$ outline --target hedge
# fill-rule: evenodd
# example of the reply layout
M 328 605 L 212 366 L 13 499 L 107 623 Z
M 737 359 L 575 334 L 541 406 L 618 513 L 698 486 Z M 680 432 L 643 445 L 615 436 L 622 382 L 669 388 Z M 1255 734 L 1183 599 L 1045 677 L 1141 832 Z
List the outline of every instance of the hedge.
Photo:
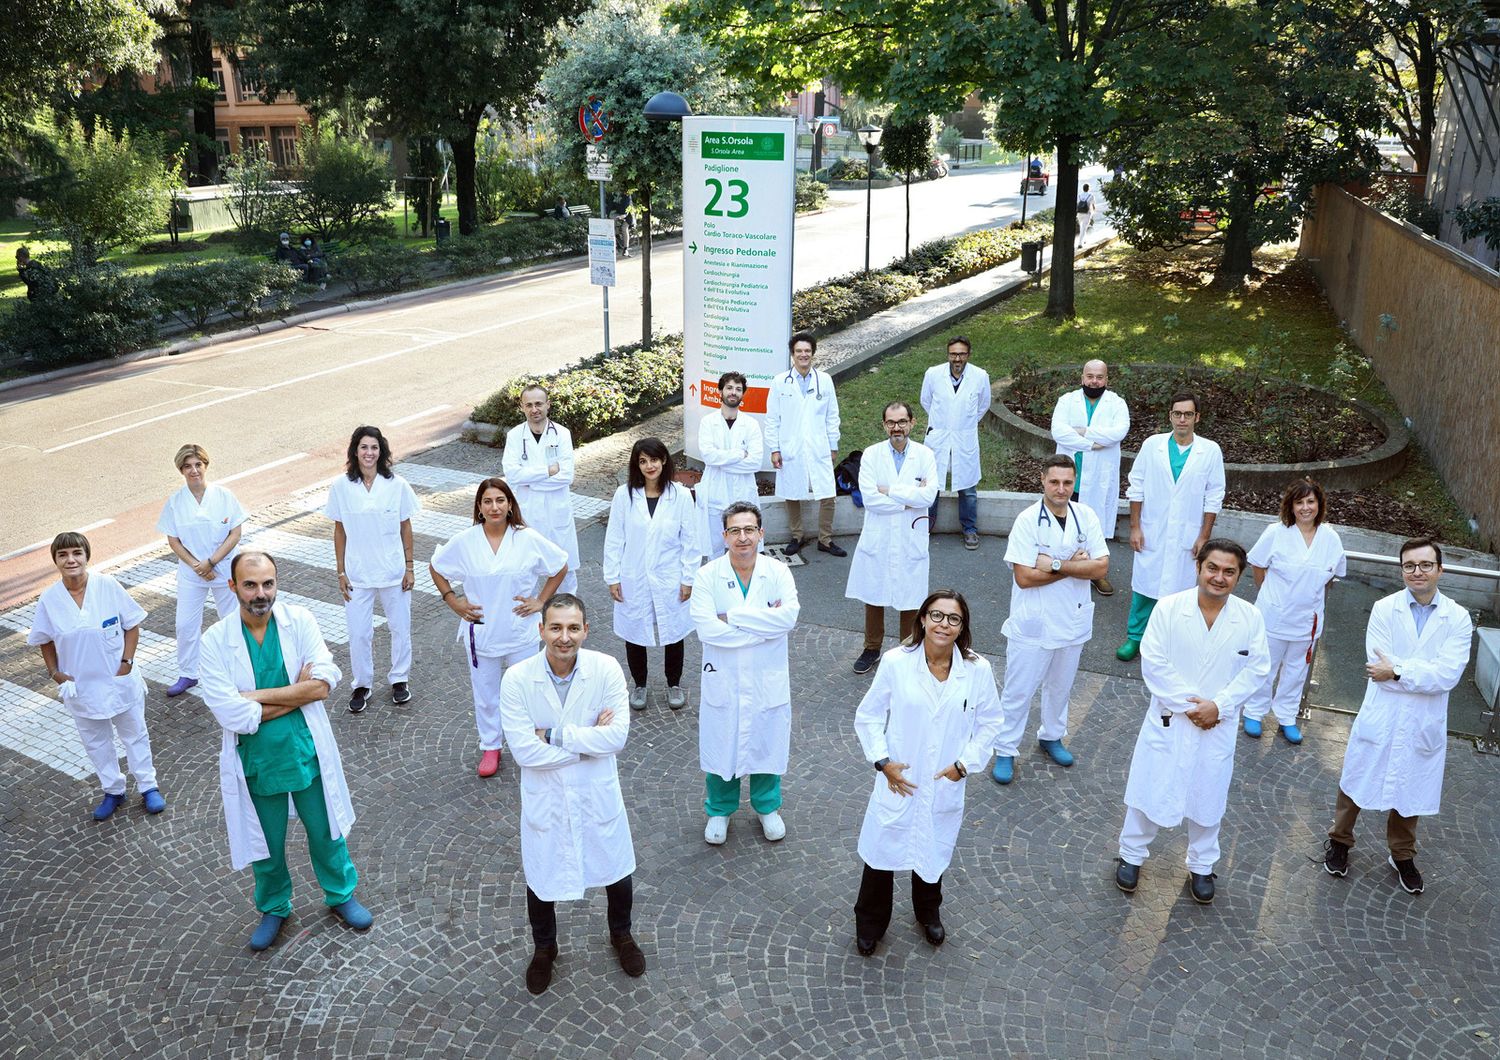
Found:
M 151 343 L 157 334 L 158 304 L 146 282 L 111 263 L 85 265 L 63 260 L 50 265 L 56 288 L 34 301 L 20 301 L 9 315 L 0 320 L 0 359 L 45 370 L 79 361 L 114 357 Z
M 299 277 L 297 272 L 285 264 L 246 258 L 191 260 L 164 266 L 149 275 L 149 286 L 159 305 L 159 316 L 164 321 L 174 318 L 191 327 L 201 329 L 215 316 L 225 314 L 244 320 L 289 310 Z

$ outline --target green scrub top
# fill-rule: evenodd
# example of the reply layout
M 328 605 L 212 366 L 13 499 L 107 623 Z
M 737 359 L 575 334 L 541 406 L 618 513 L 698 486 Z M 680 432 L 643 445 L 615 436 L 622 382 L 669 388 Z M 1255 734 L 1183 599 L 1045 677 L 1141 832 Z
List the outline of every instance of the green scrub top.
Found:
M 311 785 L 320 775 L 315 744 L 302 711 L 298 709 L 262 724 L 256 733 L 239 735 L 237 748 L 243 767 L 249 792 L 253 795 L 268 796 L 303 790 Z M 269 619 L 263 642 L 257 643 L 250 631 L 242 625 L 242 631 L 252 664 L 257 689 L 284 687 L 290 683 L 283 656 L 275 615 Z
M 1190 453 L 1192 447 L 1191 443 L 1187 448 L 1180 449 L 1175 441 L 1175 437 L 1169 436 L 1168 442 L 1169 450 L 1169 463 L 1174 482 L 1178 480 Z
M 1076 451 L 1074 454 L 1075 478 L 1074 494 L 1080 493 L 1082 482 L 1082 463 L 1083 451 Z M 1098 401 L 1089 399 L 1085 395 L 1086 415 L 1086 425 L 1091 425 L 1092 417 L 1098 405 Z

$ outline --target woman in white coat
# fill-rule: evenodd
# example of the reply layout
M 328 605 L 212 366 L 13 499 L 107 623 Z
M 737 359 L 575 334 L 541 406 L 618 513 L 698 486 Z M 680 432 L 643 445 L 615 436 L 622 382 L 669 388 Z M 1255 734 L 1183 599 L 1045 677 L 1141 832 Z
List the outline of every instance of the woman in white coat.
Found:
M 412 661 L 411 634 L 411 591 L 414 585 L 414 557 L 411 519 L 421 508 L 415 493 L 407 481 L 391 470 L 391 446 L 378 427 L 366 425 L 355 428 L 347 448 L 345 473 L 331 482 L 324 514 L 334 522 L 334 546 L 339 589 L 345 603 L 351 662 L 353 691 L 347 709 L 356 715 L 364 710 L 374 682 L 373 644 L 375 599 L 379 598 L 389 629 L 391 664 L 387 675 L 394 703 L 405 704 L 411 699 L 408 682 Z
M 429 564 L 432 580 L 451 610 L 461 619 L 456 636 L 467 656 L 481 753 L 477 774 L 484 779 L 495 775 L 500 765 L 503 736 L 500 713 L 501 682 L 505 669 L 535 654 L 540 646 L 536 617 L 546 599 L 557 592 L 568 570 L 567 555 L 562 549 L 525 523 L 514 494 L 504 478 L 487 478 L 477 485 L 473 513 L 474 524 L 438 548 Z M 463 583 L 462 597 L 452 586 L 455 581 Z
M 1346 575 L 1346 559 L 1339 534 L 1325 523 L 1326 499 L 1321 486 L 1307 478 L 1287 486 L 1281 501 L 1279 522 L 1268 525 L 1248 555 L 1258 592 L 1256 602 L 1266 622 L 1271 670 L 1263 687 L 1244 705 L 1244 734 L 1257 739 L 1262 735 L 1262 718 L 1272 709 L 1283 736 L 1292 744 L 1301 744 L 1302 736 L 1296 722 L 1305 679 L 1323 629 L 1327 590 L 1332 581 Z
M 877 771 L 857 845 L 865 868 L 855 909 L 857 950 L 869 957 L 887 929 L 892 914 L 894 872 L 911 870 L 914 911 L 929 943 L 940 945 L 947 937 L 940 918 L 942 876 L 950 863 L 962 818 L 966 775 L 985 766 L 1002 720 L 994 676 L 990 664 L 971 650 L 970 610 L 964 596 L 952 590 L 936 590 L 921 603 L 917 625 L 903 646 L 887 651 L 873 683 L 858 707 L 854 724 L 864 755 Z
M 198 684 L 202 614 L 205 601 L 211 591 L 219 618 L 238 612 L 238 605 L 229 583 L 229 565 L 238 548 L 246 513 L 229 489 L 208 484 L 209 455 L 202 446 L 189 443 L 179 448 L 173 461 L 186 483 L 167 500 L 156 526 L 178 559 L 176 583 L 176 644 L 179 677 L 166 691 L 167 697 L 179 696 Z
M 633 684 L 629 702 L 632 709 L 641 710 L 647 706 L 647 647 L 664 646 L 668 706 L 679 710 L 687 701 L 681 685 L 686 637 L 693 627 L 689 604 L 693 578 L 703 555 L 698 539 L 699 514 L 688 490 L 674 481 L 675 467 L 667 447 L 658 438 L 650 437 L 637 441 L 631 450 L 627 485 L 620 486 L 613 497 L 603 554 L 603 576 L 613 600 L 613 631 L 624 642 Z
M 144 712 L 146 685 L 133 666 L 145 611 L 112 576 L 87 570 L 92 548 L 84 535 L 70 531 L 54 537 L 50 554 L 62 578 L 42 592 L 26 642 L 38 648 L 65 708 L 73 718 L 85 750 L 99 779 L 103 796 L 92 817 L 100 822 L 111 816 L 125 800 L 126 780 L 119 767 L 114 741 L 118 735 L 148 813 L 161 813 L 166 804 L 158 788 Z

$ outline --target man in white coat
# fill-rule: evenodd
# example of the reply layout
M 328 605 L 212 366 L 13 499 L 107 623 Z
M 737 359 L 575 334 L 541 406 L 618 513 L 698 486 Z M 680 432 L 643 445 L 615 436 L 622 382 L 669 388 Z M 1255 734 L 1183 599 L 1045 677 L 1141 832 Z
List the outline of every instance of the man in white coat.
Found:
M 933 453 L 924 445 L 908 440 L 915 419 L 909 404 L 894 400 L 883 409 L 883 425 L 889 441 L 865 450 L 860 464 L 859 485 L 864 501 L 864 521 L 847 580 L 846 597 L 864 602 L 864 646 L 853 667 L 855 674 L 867 674 L 880 659 L 887 606 L 899 611 L 899 639 L 904 641 L 914 627 L 918 607 L 927 592 L 929 569 L 929 534 L 923 522 L 937 495 L 939 486 Z
M 1084 364 L 1080 389 L 1069 391 L 1058 399 L 1051 421 L 1051 432 L 1059 453 L 1072 456 L 1075 469 L 1075 483 L 1073 500 L 1090 508 L 1096 517 L 1107 541 L 1115 538 L 1120 490 L 1121 443 L 1130 431 L 1129 407 L 1119 395 L 1108 389 L 1108 370 L 1105 361 L 1094 359 Z M 1115 591 L 1107 578 L 1099 578 L 1092 583 L 1101 596 L 1110 596 Z
M 1124 798 L 1126 813 L 1120 837 L 1116 886 L 1133 894 L 1150 845 L 1160 828 L 1186 823 L 1191 895 L 1200 905 L 1212 902 L 1215 892 L 1213 867 L 1221 854 L 1218 839 L 1232 774 L 1237 734 L 1236 715 L 1269 673 L 1269 649 L 1262 615 L 1252 604 L 1231 595 L 1247 565 L 1245 549 L 1229 539 L 1215 538 L 1205 543 L 1197 557 L 1198 587 L 1166 597 L 1152 614 L 1141 646 L 1143 679 L 1152 697 L 1136 741 Z
M 519 399 L 527 421 L 512 427 L 507 436 L 502 461 L 503 474 L 514 493 L 523 518 L 528 524 L 568 554 L 568 570 L 559 589 L 564 592 L 576 592 L 579 551 L 572 507 L 571 486 L 575 471 L 574 454 L 570 430 L 550 420 L 550 399 L 545 389 L 537 384 L 524 389 Z
M 700 421 L 699 448 L 704 470 L 697 491 L 697 501 L 703 516 L 703 541 L 710 559 L 723 554 L 722 511 L 735 500 L 755 502 L 758 496 L 756 473 L 760 469 L 765 451 L 761 427 L 752 416 L 740 414 L 740 408 L 747 390 L 747 378 L 737 370 L 723 373 L 718 382 L 720 413 L 705 415 Z
M 535 995 L 547 990 L 558 953 L 555 902 L 584 899 L 587 887 L 605 887 L 610 941 L 626 974 L 636 978 L 645 972 L 645 958 L 630 933 L 635 862 L 631 833 L 617 774 L 616 757 L 625 747 L 629 725 L 626 688 L 620 664 L 610 656 L 581 648 L 588 635 L 585 604 L 577 596 L 559 592 L 548 599 L 541 614 L 540 633 L 545 650 L 509 669 L 502 680 L 501 713 L 506 739 L 521 770 L 521 849 L 529 919 L 536 950 L 525 974 L 527 989 Z
M 1437 590 L 1443 571 L 1441 547 L 1429 537 L 1406 541 L 1398 552 L 1405 589 L 1378 601 L 1371 610 L 1366 639 L 1368 688 L 1349 735 L 1324 867 L 1331 875 L 1346 876 L 1354 837 L 1354 827 L 1361 809 L 1387 810 L 1388 863 L 1397 872 L 1399 883 L 1409 894 L 1421 894 L 1424 881 L 1414 862 L 1417 819 L 1439 812 L 1447 744 L 1448 695 L 1464 674 L 1472 646 L 1473 624 L 1467 610 Z
M 759 508 L 750 502 L 736 501 L 721 516 L 727 554 L 705 564 L 696 574 L 689 603 L 702 648 L 703 661 L 700 700 L 700 766 L 705 772 L 706 843 L 718 846 L 726 841 L 729 818 L 740 805 L 742 776 L 750 776 L 750 801 L 768 841 L 782 840 L 787 829 L 779 810 L 782 804 L 781 779 L 788 766 L 791 710 L 787 639 L 801 612 L 795 582 L 786 564 L 758 552 L 763 534 Z
M 808 333 L 797 333 L 789 341 L 792 365 L 788 371 L 775 377 L 769 391 L 764 437 L 776 475 L 776 496 L 784 499 L 791 539 L 784 550 L 788 556 L 798 553 L 803 543 L 803 500 L 819 500 L 818 550 L 841 558 L 848 553 L 832 539 L 836 494 L 833 473 L 840 437 L 840 419 L 836 393 L 830 375 L 812 367 L 817 341 Z
M 975 550 L 979 545 L 977 525 L 977 485 L 981 478 L 979 447 L 979 427 L 991 404 L 991 379 L 984 369 L 968 365 L 972 348 L 969 338 L 960 335 L 950 339 L 947 345 L 947 364 L 931 366 L 924 374 L 920 403 L 929 418 L 924 443 L 932 450 L 938 470 L 937 484 L 940 490 L 946 485 L 958 494 L 959 519 L 966 549 Z M 931 507 L 928 532 L 935 532 L 937 515 L 936 498 Z
M 248 942 L 253 951 L 269 949 L 291 912 L 292 883 L 284 855 L 290 804 L 294 804 L 306 836 L 310 858 L 327 906 L 352 929 L 365 930 L 373 923 L 371 913 L 353 897 L 358 878 L 345 839 L 355 820 L 338 750 L 323 703 L 342 676 L 310 611 L 278 602 L 275 561 L 265 552 L 242 552 L 232 561 L 231 578 L 240 611 L 221 620 L 203 636 L 201 693 L 223 730 L 218 771 L 234 870 L 253 867 L 256 903 L 263 917 Z
M 1184 391 L 1174 396 L 1169 407 L 1172 431 L 1151 436 L 1142 445 L 1129 473 L 1130 543 L 1133 551 L 1132 594 L 1126 638 L 1115 654 L 1123 662 L 1137 657 L 1150 614 L 1158 600 L 1191 587 L 1195 580 L 1195 560 L 1210 537 L 1225 494 L 1225 474 L 1221 450 L 1215 442 L 1194 434 L 1201 415 L 1197 395 Z
M 1044 462 L 1041 481 L 1043 497 L 1018 515 L 1009 534 L 1005 559 L 1013 574 L 1009 614 L 1002 630 L 1007 639 L 1005 679 L 1001 705 L 1004 720 L 996 741 L 992 780 L 1008 785 L 1014 778 L 1014 762 L 1036 692 L 1041 689 L 1041 723 L 1037 733 L 1039 748 L 1060 766 L 1071 767 L 1075 758 L 1063 743 L 1067 732 L 1068 704 L 1084 644 L 1091 638 L 1094 607 L 1089 595 L 1089 582 L 1107 574 L 1110 553 L 1096 516 L 1086 505 L 1073 503 L 1075 465 L 1069 457 L 1055 453 Z

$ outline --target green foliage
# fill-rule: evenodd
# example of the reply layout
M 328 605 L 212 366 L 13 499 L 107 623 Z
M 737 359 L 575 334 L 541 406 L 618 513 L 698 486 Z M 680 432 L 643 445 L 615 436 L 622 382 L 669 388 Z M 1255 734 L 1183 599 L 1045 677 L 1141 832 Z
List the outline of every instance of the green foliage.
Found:
M 955 126 L 949 126 L 943 129 L 937 140 L 938 147 L 943 154 L 948 155 L 954 154 L 962 143 L 963 137 L 962 131 Z
M 149 288 L 159 307 L 159 315 L 164 320 L 174 318 L 186 325 L 200 330 L 213 318 L 222 314 L 246 320 L 260 316 L 285 313 L 290 309 L 297 280 L 297 272 L 283 264 L 248 258 L 224 258 L 205 260 L 190 260 L 163 266 L 150 276 Z
M 426 273 L 427 257 L 398 240 L 377 240 L 362 246 L 354 246 L 331 255 L 330 274 L 332 279 L 346 283 L 354 294 L 359 296 L 400 290 L 417 285 Z
M 238 233 L 247 245 L 268 244 L 279 231 L 290 228 L 296 207 L 296 189 L 279 178 L 267 148 L 262 144 L 242 151 L 223 162 L 222 181 L 225 187 L 224 204 Z
M 58 130 L 58 150 L 69 177 L 51 188 L 47 195 L 34 204 L 34 211 L 50 231 L 68 242 L 75 257 L 91 262 L 107 249 L 138 244 L 167 225 L 172 191 L 181 186 L 177 163 L 163 161 L 153 139 L 137 140 L 126 130 L 117 134 L 101 124 L 89 138 L 80 124 L 75 119 Z
M 798 213 L 813 211 L 823 208 L 826 204 L 828 197 L 827 187 L 808 173 L 799 172 L 796 177 L 795 190 L 795 208 Z
M 305 134 L 298 144 L 297 153 L 301 176 L 296 197 L 291 201 L 292 217 L 299 227 L 316 232 L 320 240 L 358 241 L 390 234 L 392 226 L 384 215 L 394 202 L 387 162 L 383 156 L 367 143 L 329 133 Z
M 78 94 L 90 72 L 111 72 L 128 69 L 145 73 L 154 66 L 157 58 L 153 46 L 160 32 L 150 13 L 155 5 L 145 0 L 23 0 L 5 5 L 4 30 L 0 34 L 0 138 L 54 97 Z
M 23 361 L 42 370 L 71 363 L 116 356 L 149 344 L 156 336 L 157 303 L 146 283 L 112 264 L 94 264 L 76 258 L 49 263 L 57 289 L 36 301 L 20 301 L 9 315 L 0 318 L 0 352 L 5 360 Z
M 866 159 L 841 157 L 833 162 L 827 169 L 828 178 L 832 181 L 853 182 L 864 182 L 871 176 Z M 874 180 L 890 180 L 892 174 L 886 170 L 877 167 L 873 175 Z
M 1051 219 L 1038 215 L 1023 226 L 985 229 L 957 236 L 940 238 L 918 246 L 906 257 L 891 264 L 890 270 L 921 278 L 924 288 L 929 289 L 950 284 L 988 270 L 1018 257 L 1022 241 L 1042 238 L 1050 227 Z
M 935 153 L 937 120 L 929 115 L 904 116 L 899 114 L 885 126 L 880 145 L 880 153 L 883 161 L 890 170 L 908 179 L 925 174 Z
M 1454 209 L 1452 213 L 1464 240 L 1483 239 L 1486 247 L 1493 251 L 1500 250 L 1500 197 L 1491 196 L 1483 200 L 1472 201 Z
M 1408 222 L 1434 238 L 1438 235 L 1443 213 L 1413 189 L 1413 185 L 1405 179 L 1378 177 L 1372 183 L 1371 192 L 1368 201 L 1379 210 L 1395 218 Z
M 536 221 L 516 221 L 451 239 L 437 248 L 437 252 L 454 274 L 462 276 L 479 275 L 494 271 L 505 265 L 537 260 L 563 253 L 584 253 L 587 248 L 587 220 L 578 218 L 565 221 L 544 218 Z

